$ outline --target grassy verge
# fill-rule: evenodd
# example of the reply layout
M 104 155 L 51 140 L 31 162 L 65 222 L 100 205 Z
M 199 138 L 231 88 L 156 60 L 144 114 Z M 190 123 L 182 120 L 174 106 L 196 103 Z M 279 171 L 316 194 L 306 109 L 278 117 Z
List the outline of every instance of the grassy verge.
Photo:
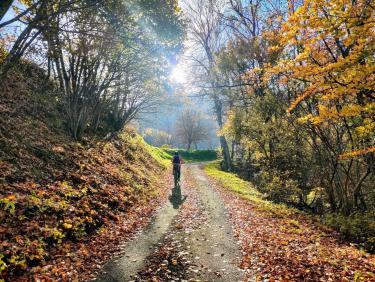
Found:
M 137 135 L 136 140 L 141 146 L 145 148 L 154 159 L 159 163 L 165 167 L 167 167 L 170 165 L 172 157 L 172 154 L 171 154 L 167 151 L 161 148 L 155 147 L 151 145 L 144 141 L 144 140 L 141 136 Z
M 177 150 L 181 156 L 184 160 L 186 162 L 190 163 L 195 162 L 212 161 L 217 159 L 217 155 L 216 151 L 212 150 L 193 150 L 189 151 L 181 149 L 162 149 L 164 152 L 172 156 Z
M 212 150 L 195 150 L 189 151 L 181 149 L 161 148 L 155 147 L 145 142 L 143 138 L 137 135 L 136 141 L 141 146 L 145 148 L 152 156 L 155 159 L 161 164 L 166 167 L 170 164 L 172 159 L 175 152 L 178 151 L 180 155 L 186 163 L 202 162 L 207 161 L 212 161 L 217 159 L 217 155 L 216 151 Z
M 204 168 L 205 172 L 211 177 L 220 183 L 223 187 L 232 191 L 238 194 L 243 198 L 251 201 L 255 205 L 257 209 L 272 213 L 272 214 L 280 216 L 288 216 L 297 213 L 301 213 L 301 212 L 293 208 L 287 206 L 283 204 L 277 204 L 270 201 L 265 200 L 262 195 L 250 182 L 243 180 L 233 173 L 222 171 L 218 161 L 207 164 Z

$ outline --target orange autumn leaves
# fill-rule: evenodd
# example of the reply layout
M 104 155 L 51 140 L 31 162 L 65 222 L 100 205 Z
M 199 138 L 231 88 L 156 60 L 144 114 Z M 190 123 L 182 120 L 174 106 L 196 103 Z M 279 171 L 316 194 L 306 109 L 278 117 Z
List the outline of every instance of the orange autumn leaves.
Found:
M 291 83 L 299 83 L 302 87 L 300 93 L 290 105 L 288 111 L 292 112 L 299 106 L 304 106 L 306 101 L 313 104 L 315 111 L 302 117 L 301 121 L 321 125 L 327 122 L 346 124 L 354 129 L 353 138 L 357 144 L 366 143 L 365 147 L 359 147 L 356 154 L 345 154 L 348 156 L 352 156 L 373 151 L 368 145 L 368 140 L 374 140 L 375 122 L 375 66 L 374 62 L 375 40 L 375 17 L 373 1 L 361 0 L 357 1 L 343 0 L 306 0 L 288 19 L 283 25 L 279 38 L 279 43 L 284 50 L 283 58 L 275 65 L 267 69 L 267 77 L 277 77 L 280 84 L 286 86 Z

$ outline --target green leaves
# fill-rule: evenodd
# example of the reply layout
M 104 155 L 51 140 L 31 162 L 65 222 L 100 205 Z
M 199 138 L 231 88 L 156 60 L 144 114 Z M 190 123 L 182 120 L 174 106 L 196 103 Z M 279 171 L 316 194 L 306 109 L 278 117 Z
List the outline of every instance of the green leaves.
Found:
M 13 195 L 10 195 L 1 199 L 0 200 L 0 204 L 2 207 L 3 211 L 10 214 L 10 215 L 14 215 L 15 213 L 15 204 L 14 199 L 15 201 L 17 197 L 16 194 L 11 194 Z

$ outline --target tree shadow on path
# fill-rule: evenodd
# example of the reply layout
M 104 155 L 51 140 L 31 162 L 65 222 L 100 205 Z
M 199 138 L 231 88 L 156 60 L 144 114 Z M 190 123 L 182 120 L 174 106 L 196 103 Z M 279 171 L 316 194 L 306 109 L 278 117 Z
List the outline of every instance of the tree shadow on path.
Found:
M 180 185 L 178 184 L 172 189 L 172 194 L 169 196 L 169 200 L 172 204 L 174 209 L 178 209 L 183 203 L 186 199 L 187 197 L 186 195 L 182 196 L 181 189 Z

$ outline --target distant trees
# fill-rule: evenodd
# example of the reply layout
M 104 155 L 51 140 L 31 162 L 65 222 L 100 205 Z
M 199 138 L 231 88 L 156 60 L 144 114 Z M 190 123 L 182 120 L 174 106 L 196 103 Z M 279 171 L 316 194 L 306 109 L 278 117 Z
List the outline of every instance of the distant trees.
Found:
M 150 128 L 146 128 L 143 133 L 143 137 L 145 141 L 154 146 L 160 147 L 164 145 L 168 145 L 168 146 L 172 145 L 173 139 L 172 135 L 162 130 Z
M 187 150 L 191 149 L 193 145 L 197 148 L 197 144 L 208 139 L 209 135 L 209 129 L 201 113 L 192 109 L 184 109 L 181 113 L 177 118 L 175 128 L 175 132 L 176 136 L 180 143 L 185 145 Z
M 22 11 L 14 6 L 16 14 L 13 19 L 0 23 L 0 29 L 13 23 L 21 21 L 23 30 L 12 37 L 4 37 L 2 47 L 8 50 L 0 64 L 0 75 L 5 78 L 9 70 L 17 66 L 20 59 L 34 54 L 45 69 L 47 74 L 58 84 L 61 97 L 60 101 L 65 111 L 66 126 L 74 139 L 80 139 L 84 133 L 94 134 L 120 130 L 127 123 L 143 112 L 154 111 L 163 98 L 165 73 L 168 69 L 168 60 L 179 52 L 184 33 L 182 20 L 177 2 L 161 0 L 149 1 L 134 0 L 130 1 L 50 1 L 41 0 L 37 1 L 22 1 L 26 9 Z M 154 5 L 161 9 L 155 10 Z
M 196 83 L 195 87 L 199 88 L 201 95 L 209 98 L 212 102 L 217 123 L 220 129 L 223 127 L 225 116 L 225 108 L 222 90 L 219 86 L 219 82 L 216 71 L 216 58 L 215 54 L 223 47 L 223 19 L 219 9 L 222 9 L 225 2 L 220 0 L 209 1 L 199 0 L 190 2 L 187 11 L 190 21 L 189 27 L 192 41 L 195 47 L 198 51 L 191 55 L 191 60 L 194 65 L 196 77 Z M 224 169 L 231 170 L 231 159 L 227 140 L 225 135 L 220 135 L 219 138 L 224 160 Z

